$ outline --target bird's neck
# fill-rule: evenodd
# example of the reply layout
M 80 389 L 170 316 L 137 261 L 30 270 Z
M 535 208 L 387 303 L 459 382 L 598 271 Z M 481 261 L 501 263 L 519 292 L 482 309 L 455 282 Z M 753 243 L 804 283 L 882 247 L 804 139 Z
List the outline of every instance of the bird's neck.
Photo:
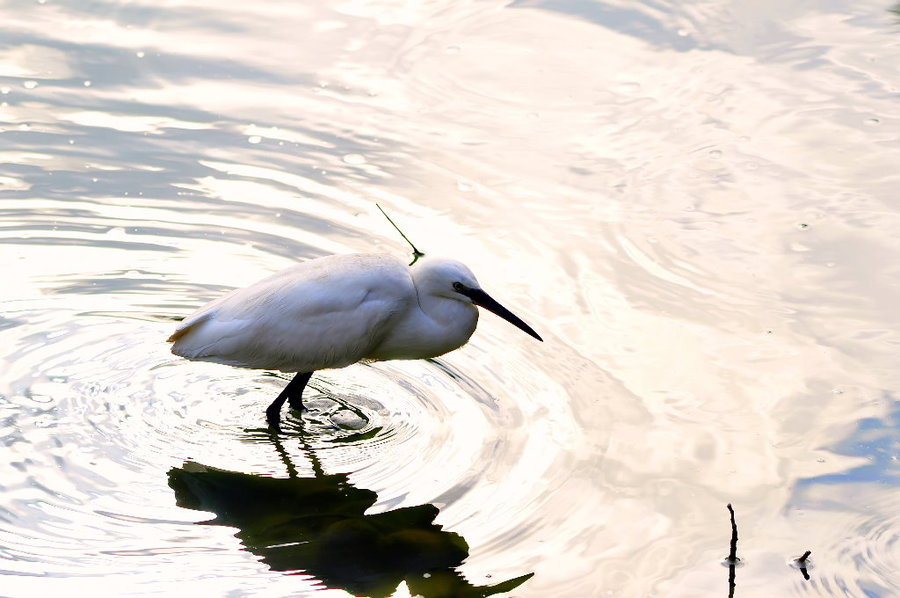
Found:
M 433 343 L 432 351 L 436 356 L 455 349 L 466 343 L 475 330 L 478 318 L 478 309 L 470 303 L 432 296 L 420 299 L 420 306 L 427 318 L 429 330 L 427 334 Z
M 454 300 L 431 297 L 425 300 L 420 296 L 419 309 L 412 310 L 392 328 L 382 343 L 368 357 L 375 360 L 394 359 L 415 359 L 435 357 L 458 348 L 466 343 L 474 331 L 478 317 L 478 310 L 474 305 Z

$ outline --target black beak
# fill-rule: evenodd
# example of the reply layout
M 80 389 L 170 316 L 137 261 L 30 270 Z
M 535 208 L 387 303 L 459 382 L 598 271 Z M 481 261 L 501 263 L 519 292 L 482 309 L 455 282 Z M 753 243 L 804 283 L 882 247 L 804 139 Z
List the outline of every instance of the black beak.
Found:
M 460 292 L 470 298 L 474 304 L 482 307 L 504 319 L 536 339 L 543 342 L 543 338 L 527 324 L 495 300 L 482 290 L 466 288 Z

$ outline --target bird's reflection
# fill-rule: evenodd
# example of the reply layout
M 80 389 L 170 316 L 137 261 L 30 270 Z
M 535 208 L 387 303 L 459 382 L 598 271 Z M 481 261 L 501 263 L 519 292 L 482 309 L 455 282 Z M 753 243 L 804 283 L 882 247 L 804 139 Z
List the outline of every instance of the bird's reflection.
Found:
M 275 478 L 229 471 L 190 462 L 168 471 L 169 485 L 175 491 L 177 504 L 181 507 L 215 513 L 214 518 L 201 524 L 238 527 L 237 536 L 249 551 L 259 556 L 273 571 L 304 572 L 317 578 L 327 587 L 343 589 L 357 596 L 388 597 L 405 581 L 411 594 L 427 598 L 448 597 L 483 597 L 510 591 L 531 577 L 531 573 L 490 586 L 473 586 L 456 569 L 468 555 L 468 545 L 460 535 L 446 531 L 434 521 L 439 511 L 434 505 L 428 504 L 368 515 L 364 512 L 377 502 L 376 492 L 351 486 L 346 474 L 325 474 L 313 453 L 305 446 L 305 451 L 313 462 L 314 478 L 301 478 L 275 435 L 270 436 L 288 470 L 289 478 Z

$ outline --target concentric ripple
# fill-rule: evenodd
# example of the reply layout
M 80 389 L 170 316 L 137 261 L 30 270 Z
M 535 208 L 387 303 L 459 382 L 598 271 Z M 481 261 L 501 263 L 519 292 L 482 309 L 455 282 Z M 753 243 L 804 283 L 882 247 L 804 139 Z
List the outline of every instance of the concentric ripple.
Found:
M 174 316 L 135 310 L 96 309 L 96 297 L 62 296 L 5 305 L 0 342 L 8 351 L 0 409 L 0 439 L 10 457 L 2 472 L 3 507 L 0 541 L 8 572 L 27 586 L 28 576 L 74 579 L 124 575 L 122 558 L 136 567 L 168 558 L 202 560 L 229 548 L 233 540 L 228 534 L 184 527 L 197 518 L 176 508 L 162 481 L 165 471 L 191 460 L 252 475 L 316 477 L 323 474 L 348 473 L 353 486 L 377 493 L 376 513 L 425 503 L 465 520 L 475 505 L 467 495 L 489 472 L 514 467 L 519 456 L 503 423 L 521 420 L 520 406 L 481 387 L 475 378 L 492 375 L 471 362 L 476 374 L 470 377 L 445 360 L 360 364 L 341 370 L 316 373 L 307 393 L 304 412 L 285 412 L 283 435 L 277 443 L 264 425 L 264 408 L 287 382 L 289 376 L 187 361 L 171 355 L 164 340 L 176 323 Z M 482 538 L 504 533 L 506 522 L 495 521 L 481 530 Z M 506 490 L 500 488 L 491 493 L 497 500 Z

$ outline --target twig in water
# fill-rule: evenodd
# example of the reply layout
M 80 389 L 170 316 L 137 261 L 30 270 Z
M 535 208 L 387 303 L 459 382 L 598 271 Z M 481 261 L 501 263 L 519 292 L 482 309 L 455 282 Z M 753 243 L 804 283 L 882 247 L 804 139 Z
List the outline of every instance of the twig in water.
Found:
M 795 562 L 804 578 L 807 582 L 810 578 L 808 571 L 807 564 L 807 560 L 811 553 L 808 549 L 803 555 L 795 560 Z
M 728 598 L 734 598 L 736 585 L 736 568 L 740 560 L 736 555 L 738 535 L 734 511 L 730 502 L 727 506 L 730 516 L 731 528 L 732 530 L 730 544 L 730 552 L 725 562 L 728 566 L 729 570 L 729 589 Z
M 730 544 L 730 550 L 728 558 L 729 563 L 736 564 L 740 560 L 736 554 L 738 538 L 738 532 L 735 519 L 735 514 L 731 504 L 730 503 L 726 505 L 730 515 L 731 531 L 732 529 Z

